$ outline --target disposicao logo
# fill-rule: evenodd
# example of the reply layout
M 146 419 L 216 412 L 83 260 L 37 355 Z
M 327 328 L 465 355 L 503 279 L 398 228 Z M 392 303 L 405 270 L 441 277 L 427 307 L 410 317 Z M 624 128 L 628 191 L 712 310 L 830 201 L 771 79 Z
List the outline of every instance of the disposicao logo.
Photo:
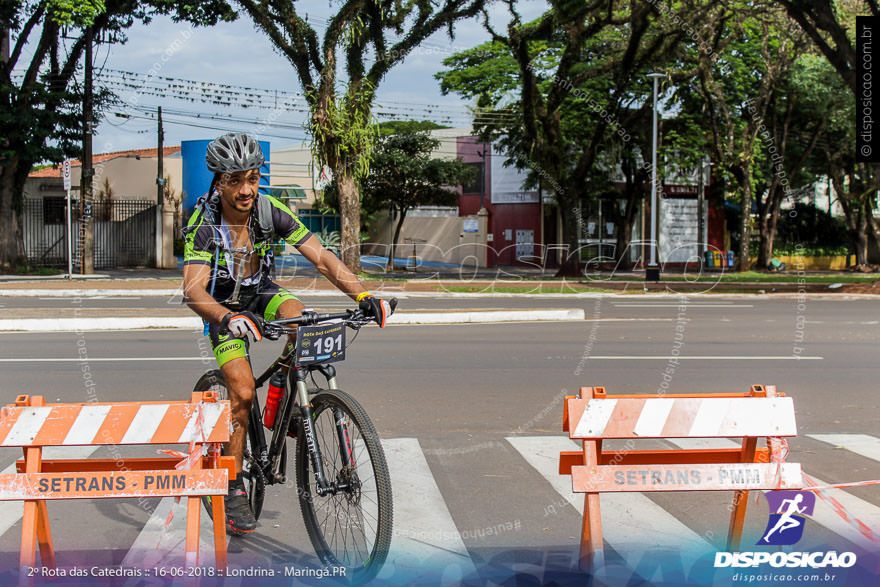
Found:
M 811 492 L 789 491 L 771 491 L 764 494 L 768 502 L 770 511 L 769 519 L 762 538 L 755 544 L 760 545 L 792 545 L 796 543 L 802 538 L 805 522 L 805 516 L 812 516 L 815 505 L 816 496 Z
M 802 539 L 806 516 L 812 516 L 814 510 L 816 497 L 812 492 L 786 491 L 771 491 L 764 494 L 768 502 L 770 510 L 769 520 L 761 538 L 756 544 L 760 546 L 769 545 L 793 545 Z M 814 569 L 827 567 L 838 568 L 852 567 L 858 560 L 853 552 L 820 552 L 716 552 L 714 567 L 755 567 L 766 564 L 776 568 L 782 567 L 797 568 L 809 567 Z

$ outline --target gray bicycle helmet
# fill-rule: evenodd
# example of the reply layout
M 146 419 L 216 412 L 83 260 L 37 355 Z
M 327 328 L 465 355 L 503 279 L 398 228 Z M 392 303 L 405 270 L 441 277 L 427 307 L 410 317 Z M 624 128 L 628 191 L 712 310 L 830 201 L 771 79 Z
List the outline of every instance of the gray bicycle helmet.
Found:
M 251 136 L 244 133 L 228 133 L 214 140 L 207 146 L 206 161 L 208 169 L 215 173 L 231 173 L 259 168 L 264 163 L 265 159 L 258 141 Z

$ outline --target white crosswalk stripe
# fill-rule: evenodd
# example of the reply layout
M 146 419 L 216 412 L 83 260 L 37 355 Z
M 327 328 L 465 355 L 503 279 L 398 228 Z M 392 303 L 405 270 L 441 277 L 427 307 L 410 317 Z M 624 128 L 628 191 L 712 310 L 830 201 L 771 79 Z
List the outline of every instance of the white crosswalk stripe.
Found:
M 71 447 L 44 447 L 42 455 L 42 459 L 46 460 L 55 459 L 84 459 L 89 457 L 100 447 L 94 446 L 75 446 Z M 0 501 L 0 535 L 2 535 L 18 522 L 23 517 L 23 504 L 19 501 Z M 16 472 L 16 466 L 14 463 L 1 470 L 0 474 L 11 474 Z
M 875 437 L 863 434 L 808 434 L 806 436 L 847 450 L 876 461 L 880 461 L 880 439 Z
M 454 584 L 457 574 L 459 579 L 474 572 L 474 566 L 416 438 L 395 438 L 382 441 L 392 481 L 394 512 L 394 533 L 388 558 L 378 578 L 393 576 L 397 565 L 410 570 L 430 561 L 432 568 L 444 568 L 447 578 Z M 174 498 L 163 498 L 140 533 L 122 562 L 122 566 L 168 567 L 182 564 L 185 543 L 186 521 L 186 499 L 174 506 Z M 202 510 L 200 536 L 200 566 L 212 565 L 214 561 L 211 520 Z M 166 530 L 165 523 L 171 507 L 175 507 L 172 522 Z M 259 565 L 259 561 L 249 560 L 250 564 Z
M 392 579 L 398 571 L 412 572 L 423 567 L 447 569 L 444 578 L 450 585 L 476 571 L 455 520 L 439 487 L 417 438 L 391 438 L 382 441 L 391 474 L 394 497 L 394 533 L 388 560 L 378 578 Z M 670 551 L 670 544 L 680 555 L 683 568 L 688 569 L 704 554 L 718 549 L 678 518 L 674 509 L 663 507 L 644 493 L 607 493 L 600 496 L 605 541 L 630 568 L 637 568 L 645 552 Z M 148 568 L 177 566 L 183 563 L 186 520 L 186 499 L 176 506 L 173 497 L 161 500 L 133 543 L 121 564 Z M 583 513 L 583 495 L 572 492 L 570 477 L 558 474 L 559 452 L 579 449 L 579 444 L 562 435 L 549 436 L 512 436 L 505 439 L 540 477 L 579 512 Z M 812 521 L 856 546 L 867 549 L 871 544 L 857 529 L 845 521 L 824 501 L 817 499 Z M 851 453 L 880 461 L 876 448 L 880 440 L 866 434 L 812 434 L 807 436 L 833 447 L 842 447 Z M 839 501 L 852 517 L 859 519 L 871 528 L 880 528 L 880 508 L 842 489 L 831 489 L 826 492 Z M 740 444 L 725 438 L 667 439 L 669 445 L 685 450 L 737 448 Z M 205 511 L 201 510 L 200 566 L 214 564 L 211 522 Z M 88 458 L 98 447 L 76 447 L 50 447 L 45 450 L 44 459 Z M 0 502 L 0 534 L 6 532 L 22 518 L 21 502 Z M 269 566 L 273 563 L 267 556 L 249 552 L 249 564 Z M 172 507 L 175 512 L 168 530 L 163 526 Z M 310 555 L 311 547 L 307 542 L 296 547 Z M 822 485 L 828 484 L 813 475 L 806 465 L 807 473 Z M 653 577 L 646 579 L 662 579 L 662 570 L 657 569 Z M 14 473 L 14 465 L 9 465 L 2 473 Z
M 636 568 L 644 551 L 656 549 L 668 550 L 671 543 L 681 550 L 684 568 L 690 568 L 700 555 L 712 549 L 711 544 L 686 526 L 671 514 L 641 493 L 607 493 L 600 496 L 604 540 L 621 556 L 631 568 Z M 583 515 L 584 498 L 582 494 L 575 494 L 572 490 L 570 477 L 558 474 L 559 452 L 578 449 L 577 444 L 564 436 L 525 437 L 507 437 L 507 441 L 552 485 L 554 489 Z
M 424 563 L 430 561 L 433 567 L 446 569 L 445 579 L 454 581 L 455 569 L 463 577 L 473 573 L 474 567 L 460 534 L 425 458 L 417 438 L 397 438 L 382 441 L 391 476 L 394 507 L 394 531 L 391 548 L 386 564 L 378 576 L 379 580 L 393 575 L 395 565 L 411 568 L 420 561 Z

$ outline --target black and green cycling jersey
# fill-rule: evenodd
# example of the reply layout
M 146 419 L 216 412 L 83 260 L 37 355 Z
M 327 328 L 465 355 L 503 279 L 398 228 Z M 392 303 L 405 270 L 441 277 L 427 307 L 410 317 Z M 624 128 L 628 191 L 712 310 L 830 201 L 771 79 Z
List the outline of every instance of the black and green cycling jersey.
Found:
M 217 191 L 200 199 L 187 225 L 183 230 L 185 243 L 184 264 L 206 264 L 212 267 L 209 291 L 213 297 L 221 303 L 231 297 L 236 280 L 233 254 L 227 251 L 233 247 L 229 229 L 220 212 L 220 195 Z M 253 274 L 242 279 L 241 292 L 244 302 L 257 294 L 261 283 L 272 279 L 274 267 L 273 241 L 280 238 L 298 248 L 312 235 L 308 228 L 293 214 L 287 206 L 271 196 L 261 194 L 255 199 L 249 222 L 249 229 L 255 253 L 260 259 L 259 269 Z

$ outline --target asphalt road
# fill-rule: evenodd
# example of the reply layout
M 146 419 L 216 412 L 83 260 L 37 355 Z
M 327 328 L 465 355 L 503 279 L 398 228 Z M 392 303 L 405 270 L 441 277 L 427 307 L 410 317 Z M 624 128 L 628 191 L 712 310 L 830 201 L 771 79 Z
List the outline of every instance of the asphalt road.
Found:
M 415 439 L 461 544 L 472 559 L 485 561 L 498 547 L 551 547 L 573 561 L 580 532 L 580 515 L 555 488 L 553 472 L 540 471 L 527 453 L 530 447 L 556 446 L 546 437 L 561 437 L 562 398 L 584 386 L 605 386 L 609 393 L 657 393 L 669 366 L 673 366 L 669 392 L 746 392 L 751 384 L 773 385 L 795 399 L 799 436 L 791 440 L 789 461 L 803 463 L 804 470 L 828 483 L 880 479 L 880 461 L 808 435 L 832 434 L 880 436 L 880 408 L 877 401 L 880 301 L 745 297 L 682 297 L 508 298 L 406 298 L 406 309 L 459 308 L 582 307 L 587 315 L 585 322 L 372 328 L 363 329 L 340 369 L 340 386 L 360 398 L 385 442 Z M 5 404 L 21 393 L 44 394 L 49 402 L 89 401 L 76 349 L 85 344 L 99 401 L 147 401 L 187 399 L 193 381 L 214 363 L 200 333 L 174 330 L 122 332 L 52 333 L 0 335 L 0 398 Z M 127 500 L 101 500 L 49 505 L 59 561 L 86 551 L 96 564 L 121 562 L 149 518 L 151 509 Z M 271 487 L 259 535 L 230 542 L 231 560 L 314 561 L 292 491 Z M 662 510 L 720 549 L 723 545 L 728 517 L 729 493 L 646 494 L 651 517 Z M 861 512 L 880 527 L 880 492 L 873 486 L 844 490 L 860 502 Z M 19 308 L 69 308 L 69 300 L 2 298 L 4 318 Z M 840 525 L 815 524 L 803 543 L 853 546 L 840 536 Z M 158 307 L 164 299 L 88 300 L 91 307 Z M 430 496 L 399 496 L 397 520 L 404 525 L 414 503 L 432 504 Z M 766 522 L 766 505 L 751 505 L 746 532 L 758 535 Z M 0 538 L 0 552 L 16 553 L 21 527 L 18 520 Z M 274 356 L 271 342 L 254 348 L 255 364 L 266 365 Z M 0 469 L 14 461 L 15 451 L 0 451 Z M 316 299 L 315 307 L 333 306 L 344 299 Z M 675 366 L 668 361 L 674 347 L 684 359 Z M 672 447 L 667 441 L 644 441 L 646 446 Z M 440 533 L 422 536 L 429 549 Z

